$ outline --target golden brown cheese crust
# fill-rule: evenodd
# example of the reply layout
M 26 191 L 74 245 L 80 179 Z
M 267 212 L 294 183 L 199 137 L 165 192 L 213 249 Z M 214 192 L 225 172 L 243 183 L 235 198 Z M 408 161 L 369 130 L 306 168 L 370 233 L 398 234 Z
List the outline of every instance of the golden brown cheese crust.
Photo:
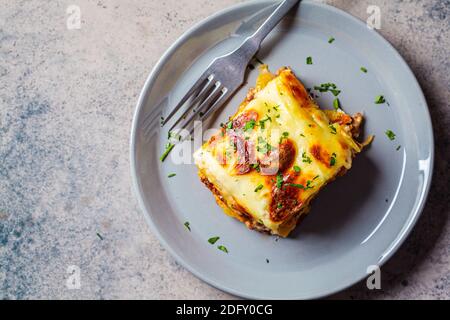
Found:
M 336 177 L 344 174 L 351 166 L 352 158 L 365 146 L 353 139 L 358 136 L 362 118 L 361 113 L 352 117 L 341 111 L 329 110 L 321 111 L 289 68 L 281 68 L 276 76 L 268 71 L 267 66 L 263 66 L 255 88 L 251 89 L 234 116 L 194 154 L 201 180 L 213 193 L 217 202 L 227 214 L 245 223 L 248 228 L 283 236 L 287 236 L 297 223 L 309 210 L 311 200 L 317 195 L 319 190 Z

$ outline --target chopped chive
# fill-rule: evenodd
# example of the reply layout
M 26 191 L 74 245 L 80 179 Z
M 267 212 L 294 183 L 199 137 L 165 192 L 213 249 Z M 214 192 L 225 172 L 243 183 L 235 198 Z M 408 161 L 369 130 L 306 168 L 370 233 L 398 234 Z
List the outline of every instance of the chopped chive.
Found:
M 283 207 L 281 203 L 278 203 L 277 206 L 277 208 L 282 208 Z
M 332 135 L 333 134 L 336 134 L 337 133 L 336 129 L 333 125 L 329 125 L 329 126 L 331 130 Z
M 401 146 L 402 145 L 398 145 L 396 149 L 396 151 L 400 150 Z
M 334 96 L 338 96 L 340 94 L 341 90 L 333 89 L 332 90 L 331 88 L 330 93 L 331 91 Z
M 101 234 L 97 232 L 96 234 L 97 236 L 100 240 L 104 240 L 104 239 Z
M 190 223 L 186 221 L 184 224 L 184 226 L 185 226 L 187 230 L 191 231 L 190 224 Z
M 302 155 L 302 162 L 309 163 L 309 165 L 312 161 L 306 154 L 306 152 L 303 152 Z
M 281 189 L 283 181 L 283 177 L 281 173 L 279 173 L 276 178 L 276 185 L 278 189 Z
M 365 67 L 361 67 L 360 70 L 365 73 L 369 72 L 368 71 Z
M 233 122 L 231 121 L 229 121 L 227 125 L 227 129 L 232 129 L 233 127 Z
M 334 166 L 336 163 L 336 153 L 332 153 L 332 155 L 330 159 L 330 166 Z
M 339 109 L 341 105 L 340 106 L 340 102 L 338 98 L 335 98 L 333 102 L 333 106 L 335 110 L 338 110 Z
M 285 137 L 286 137 L 290 134 L 288 132 L 284 132 L 281 134 Z
M 257 192 L 263 188 L 263 184 L 260 184 L 255 188 L 254 192 Z
M 208 241 L 210 244 L 214 244 L 221 238 L 217 236 L 216 237 L 212 237 L 208 239 Z
M 306 136 L 302 133 L 300 133 L 301 138 L 302 137 L 304 137 Z
M 299 172 L 301 171 L 300 167 L 296 165 L 293 166 L 294 171 L 298 173 Z
M 386 101 L 383 95 L 380 95 L 376 97 L 374 102 L 376 103 L 374 104 L 382 104 L 386 102 Z
M 388 129 L 385 133 L 387 137 L 391 140 L 395 140 L 396 135 L 395 134 L 393 131 L 389 130 Z
M 330 42 L 330 44 L 335 41 L 335 38 L 334 37 L 330 37 L 328 41 L 329 44 Z
M 162 162 L 164 161 L 167 156 L 174 147 L 175 145 L 171 143 L 168 143 L 166 146 L 166 148 L 163 154 L 161 155 L 160 160 Z
M 312 59 L 312 57 L 310 56 L 306 58 L 306 64 L 311 65 L 313 64 Z
M 266 258 L 266 263 L 269 263 L 269 259 Z
M 172 177 L 176 176 L 176 173 L 172 173 L 168 175 L 168 178 L 172 178 Z
M 222 251 L 226 253 L 228 253 L 228 251 L 226 247 L 222 245 L 219 245 L 217 248 Z
M 251 120 L 247 122 L 244 127 L 244 131 L 248 131 L 254 129 L 255 125 L 256 125 L 256 121 L 255 120 Z

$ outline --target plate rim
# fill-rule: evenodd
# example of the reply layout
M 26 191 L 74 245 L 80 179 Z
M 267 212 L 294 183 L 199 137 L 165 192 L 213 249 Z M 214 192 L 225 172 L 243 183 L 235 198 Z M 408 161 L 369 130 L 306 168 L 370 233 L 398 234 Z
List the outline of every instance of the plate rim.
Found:
M 136 154 L 136 139 L 138 127 L 138 117 L 145 104 L 147 94 L 153 85 L 157 76 L 168 60 L 184 42 L 188 40 L 192 35 L 206 24 L 230 12 L 262 3 L 270 4 L 270 0 L 252 0 L 230 6 L 218 11 L 194 24 L 184 32 L 166 49 L 149 74 L 139 95 L 133 116 L 130 135 L 130 164 L 133 192 L 143 215 L 152 232 L 163 246 L 177 262 L 199 279 L 220 290 L 238 297 L 250 299 L 273 299 L 275 298 L 263 295 L 255 295 L 244 293 L 219 283 L 205 275 L 180 257 L 165 240 L 154 223 L 142 197 L 142 191 L 140 187 L 137 173 Z M 410 215 L 411 219 L 406 229 L 394 244 L 386 248 L 388 251 L 378 263 L 379 268 L 385 264 L 398 250 L 409 236 L 421 215 L 425 207 L 431 186 L 433 177 L 435 152 L 434 133 L 429 107 L 422 89 L 414 73 L 408 64 L 393 45 L 373 28 L 373 35 L 379 39 L 392 53 L 403 66 L 405 70 L 414 81 L 414 85 L 423 105 L 426 116 L 424 120 L 430 142 L 427 147 L 429 152 L 428 175 L 424 180 L 423 188 L 415 212 L 411 211 Z M 367 27 L 364 22 L 349 13 L 336 7 L 324 3 L 309 1 L 303 1 L 310 5 L 319 7 L 342 16 L 363 27 Z M 364 274 L 347 284 L 336 287 L 320 294 L 312 295 L 306 299 L 316 299 L 326 297 L 342 291 L 363 280 L 368 274 Z M 301 297 L 291 299 L 305 299 Z

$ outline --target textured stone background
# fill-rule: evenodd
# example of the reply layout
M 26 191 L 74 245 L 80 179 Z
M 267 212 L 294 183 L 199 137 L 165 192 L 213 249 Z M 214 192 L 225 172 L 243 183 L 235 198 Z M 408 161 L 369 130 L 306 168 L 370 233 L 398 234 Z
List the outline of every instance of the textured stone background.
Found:
M 160 245 L 147 227 L 131 189 L 128 149 L 130 126 L 137 97 L 149 72 L 166 48 L 188 28 L 201 19 L 239 1 L 233 0 L 197 1 L 187 0 L 143 1 L 74 1 L 0 0 L 0 298 L 18 299 L 43 298 L 146 298 L 211 299 L 232 297 L 205 284 L 178 265 Z M 382 33 L 400 52 L 416 74 L 428 100 L 435 130 L 436 154 L 434 181 L 426 209 L 413 232 L 401 249 L 383 269 L 383 291 L 369 292 L 363 282 L 331 298 L 450 298 L 449 158 L 450 96 L 450 0 L 363 0 L 336 0 L 327 2 L 365 20 L 367 4 L 378 4 L 382 10 Z M 82 25 L 81 30 L 67 30 L 66 25 L 66 9 L 72 3 L 81 7 Z M 67 267 L 73 264 L 81 267 L 81 290 L 66 289 Z

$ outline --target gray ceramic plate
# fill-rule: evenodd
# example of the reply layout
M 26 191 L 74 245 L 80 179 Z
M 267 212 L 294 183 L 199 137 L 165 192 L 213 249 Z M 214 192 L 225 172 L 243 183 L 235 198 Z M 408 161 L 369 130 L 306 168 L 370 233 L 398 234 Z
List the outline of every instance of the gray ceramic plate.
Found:
M 317 298 L 339 291 L 366 277 L 367 266 L 383 264 L 398 248 L 412 229 L 424 205 L 431 180 L 433 160 L 433 140 L 431 123 L 425 99 L 414 76 L 404 61 L 390 44 L 360 21 L 333 7 L 305 1 L 271 33 L 264 43 L 258 57 L 274 70 L 285 65 L 291 66 L 307 87 L 326 82 L 335 82 L 342 90 L 340 97 L 344 110 L 350 113 L 363 111 L 366 117 L 365 132 L 376 135 L 373 144 L 355 159 L 353 167 L 346 176 L 335 181 L 319 194 L 309 215 L 286 240 L 247 230 L 243 224 L 226 216 L 216 204 L 210 192 L 199 182 L 194 164 L 175 165 L 169 157 L 163 164 L 159 160 L 168 136 L 152 118 L 166 113 L 213 58 L 232 49 L 262 21 L 273 8 L 273 1 L 245 2 L 221 12 L 203 21 L 187 32 L 166 52 L 148 78 L 140 96 L 132 127 L 131 146 L 132 175 L 138 199 L 151 228 L 164 245 L 179 262 L 197 276 L 215 287 L 239 296 L 251 298 Z M 256 78 L 257 70 L 249 71 L 248 82 L 216 117 L 209 126 L 216 126 L 234 112 Z M 322 94 L 317 100 L 322 107 L 332 106 L 331 94 Z M 389 104 L 374 104 L 375 96 L 384 94 Z M 213 236 L 221 236 L 220 242 L 213 246 L 206 240 Z M 390 141 L 384 133 L 389 129 L 396 133 L 395 141 Z M 218 244 L 226 245 L 228 254 L 216 249 Z M 306 56 L 313 57 L 313 65 L 305 65 Z M 185 220 L 190 222 L 191 232 L 184 227 Z M 368 73 L 360 72 L 361 65 L 368 69 Z M 330 36 L 336 39 L 332 44 L 327 43 Z M 168 179 L 167 174 L 175 172 L 175 177 Z

